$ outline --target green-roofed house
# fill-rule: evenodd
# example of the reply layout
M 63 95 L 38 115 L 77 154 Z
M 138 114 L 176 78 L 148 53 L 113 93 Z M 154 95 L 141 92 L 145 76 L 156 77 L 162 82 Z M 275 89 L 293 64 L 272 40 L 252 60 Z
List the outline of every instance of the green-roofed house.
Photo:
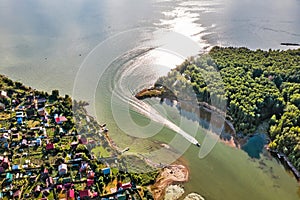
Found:
M 13 175 L 11 173 L 7 173 L 6 176 L 6 181 L 8 182 L 12 182 L 13 178 Z

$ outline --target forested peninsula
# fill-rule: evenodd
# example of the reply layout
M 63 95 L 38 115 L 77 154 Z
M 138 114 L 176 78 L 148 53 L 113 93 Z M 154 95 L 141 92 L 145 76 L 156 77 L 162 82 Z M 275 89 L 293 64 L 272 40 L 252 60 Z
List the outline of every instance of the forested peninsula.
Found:
M 186 101 L 190 100 L 186 92 L 186 88 L 192 87 L 197 99 L 198 103 L 205 103 L 218 106 L 225 102 L 225 110 L 227 117 L 233 124 L 238 135 L 249 136 L 254 134 L 258 131 L 258 127 L 263 123 L 268 125 L 267 129 L 271 141 L 269 145 L 271 150 L 284 153 L 295 167 L 300 171 L 300 59 L 300 49 L 292 50 L 271 50 L 266 51 L 260 50 L 252 50 L 245 48 L 221 47 L 213 47 L 209 53 L 196 57 L 190 58 L 170 72 L 164 77 L 160 77 L 156 82 L 153 88 L 139 92 L 136 97 L 140 99 L 151 97 L 169 98 L 172 100 L 180 99 Z

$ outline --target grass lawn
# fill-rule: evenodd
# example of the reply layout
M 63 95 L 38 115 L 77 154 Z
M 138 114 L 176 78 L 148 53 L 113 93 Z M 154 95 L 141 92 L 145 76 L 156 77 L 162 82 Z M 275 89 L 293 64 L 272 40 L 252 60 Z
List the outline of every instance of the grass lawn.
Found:
M 98 158 L 99 154 L 100 156 L 106 158 L 104 157 L 109 157 L 111 156 L 111 152 L 110 154 L 103 146 L 99 146 L 97 147 L 96 147 L 92 149 L 92 153 L 94 153 Z

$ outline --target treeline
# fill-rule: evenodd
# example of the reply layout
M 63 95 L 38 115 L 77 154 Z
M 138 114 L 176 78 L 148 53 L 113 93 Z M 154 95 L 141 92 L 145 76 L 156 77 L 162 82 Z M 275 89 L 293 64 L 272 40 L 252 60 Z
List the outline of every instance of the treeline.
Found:
M 300 171 L 300 110 L 300 49 L 283 51 L 277 50 L 271 50 L 267 51 L 259 50 L 253 51 L 246 48 L 218 47 L 214 47 L 208 54 L 197 58 L 190 58 L 169 73 L 167 77 L 162 77 L 156 82 L 156 86 L 162 85 L 168 88 L 182 99 L 190 99 L 190 95 L 185 92 L 187 88 L 191 87 L 199 102 L 206 102 L 221 109 L 225 109 L 230 116 L 237 132 L 245 135 L 254 133 L 259 125 L 264 121 L 268 121 L 270 125 L 270 135 L 273 141 L 270 145 L 270 147 L 278 150 L 284 152 Z

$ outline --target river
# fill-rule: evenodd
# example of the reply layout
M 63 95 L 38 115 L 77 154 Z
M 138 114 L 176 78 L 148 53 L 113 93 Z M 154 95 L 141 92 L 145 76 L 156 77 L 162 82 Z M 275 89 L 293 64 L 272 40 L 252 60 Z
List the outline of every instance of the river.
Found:
M 35 88 L 49 91 L 59 89 L 62 95 L 67 93 L 91 103 L 89 110 L 101 123 L 106 122 L 110 130 L 110 134 L 115 142 L 122 147 L 130 146 L 130 151 L 142 154 L 157 162 L 170 163 L 180 156 L 190 168 L 190 181 L 184 185 L 186 193 L 197 192 L 209 200 L 232 199 L 299 199 L 299 185 L 292 175 L 285 170 L 281 164 L 264 152 L 257 158 L 252 158 L 244 151 L 227 146 L 218 141 L 204 158 L 199 158 L 200 149 L 183 138 L 178 131 L 190 134 L 202 143 L 208 132 L 195 119 L 191 113 L 181 115 L 176 108 L 161 103 L 157 100 L 138 101 L 133 96 L 138 90 L 152 85 L 159 76 L 164 75 L 173 67 L 183 61 L 185 57 L 202 53 L 214 45 L 233 46 L 246 46 L 252 49 L 287 48 L 280 46 L 281 42 L 300 42 L 300 25 L 297 20 L 300 16 L 300 0 L 288 0 L 284 2 L 277 0 L 258 1 L 218 0 L 211 1 L 153 0 L 146 1 L 134 0 L 45 1 L 28 0 L 20 2 L 5 0 L 0 2 L 0 72 Z M 156 141 L 166 143 L 176 150 L 176 154 L 161 147 Z

